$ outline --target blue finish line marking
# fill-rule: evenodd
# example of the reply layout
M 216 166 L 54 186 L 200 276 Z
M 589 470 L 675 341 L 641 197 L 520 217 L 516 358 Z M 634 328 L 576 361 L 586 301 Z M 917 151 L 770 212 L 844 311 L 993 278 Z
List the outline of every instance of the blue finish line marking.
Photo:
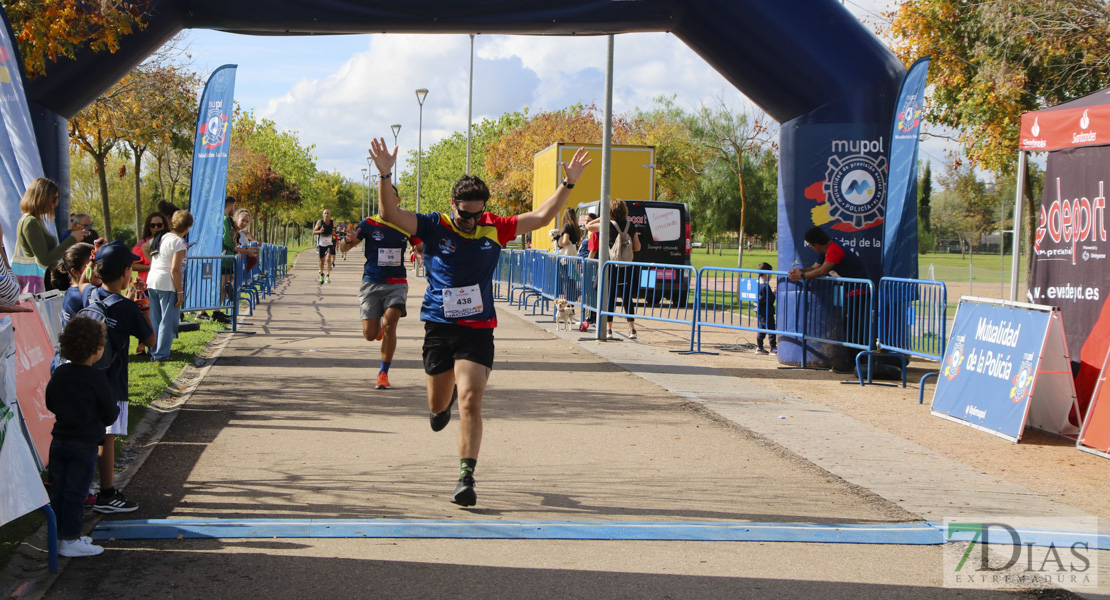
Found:
M 927 545 L 944 544 L 942 532 L 927 523 L 895 524 L 813 524 L 722 522 L 527 521 L 394 520 L 384 519 L 357 520 L 211 519 L 167 520 L 102 521 L 91 534 L 95 540 L 250 538 L 390 538 L 415 539 L 623 540 L 664 541 L 740 541 Z
M 503 521 L 392 519 L 349 520 L 345 519 L 156 519 L 125 521 L 102 521 L 91 534 L 96 541 L 174 539 L 329 538 L 576 540 L 709 541 L 918 545 L 940 545 L 949 541 L 945 524 L 932 522 L 893 524 L 815 524 L 793 523 L 577 521 Z M 1099 550 L 1110 550 L 1110 534 L 1097 532 L 1057 531 L 1017 528 L 1021 543 L 1066 548 L 1077 542 Z M 950 541 L 970 541 L 971 534 L 964 532 L 953 534 Z M 1010 545 L 1008 537 L 994 536 L 990 543 Z

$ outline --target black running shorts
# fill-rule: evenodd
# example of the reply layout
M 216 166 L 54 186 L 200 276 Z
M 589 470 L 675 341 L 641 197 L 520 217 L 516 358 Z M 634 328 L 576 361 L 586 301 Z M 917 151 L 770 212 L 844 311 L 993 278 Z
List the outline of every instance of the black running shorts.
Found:
M 336 249 L 334 244 L 329 246 L 318 246 L 319 259 L 325 258 L 326 255 L 330 254 L 334 256 L 336 253 Z
M 492 369 L 494 357 L 494 340 L 492 328 L 474 328 L 453 324 L 425 322 L 425 338 L 423 346 L 423 357 L 425 372 L 429 375 L 436 375 L 453 369 L 456 360 L 468 360 Z

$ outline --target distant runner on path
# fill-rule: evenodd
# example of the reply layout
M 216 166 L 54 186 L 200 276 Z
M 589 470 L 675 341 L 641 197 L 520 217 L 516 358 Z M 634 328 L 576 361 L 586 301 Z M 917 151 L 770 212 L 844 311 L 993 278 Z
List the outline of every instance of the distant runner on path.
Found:
M 493 330 L 496 326 L 492 281 L 501 248 L 519 234 L 532 231 L 551 223 L 563 208 L 573 187 L 591 161 L 584 148 L 580 148 L 569 163 L 562 163 L 564 179 L 551 196 L 533 211 L 510 217 L 496 216 L 485 211 L 490 190 L 480 178 L 469 175 L 462 176 L 452 188 L 451 214 L 419 214 L 399 208 L 399 199 L 389 180 L 397 159 L 397 147 L 388 153 L 384 138 L 372 140 L 369 152 L 380 174 L 379 187 L 382 217 L 402 231 L 425 241 L 425 268 L 427 287 L 421 310 L 421 320 L 425 322 L 423 353 L 432 431 L 440 431 L 448 425 L 452 405 L 458 399 L 460 416 L 458 443 L 460 462 L 459 480 L 451 501 L 462 506 L 473 506 L 476 502 L 474 472 L 482 438 L 481 402 L 493 364 L 494 352 Z
M 345 253 L 364 240 L 366 263 L 359 295 L 364 338 L 368 341 L 381 340 L 381 368 L 377 376 L 376 389 L 389 389 L 388 371 L 396 348 L 396 332 L 398 321 L 407 314 L 406 305 L 408 288 L 406 268 L 404 262 L 405 251 L 408 244 L 419 245 L 421 240 L 411 237 L 396 227 L 384 221 L 379 214 L 364 219 L 356 228 L 348 232 L 340 244 L 341 251 Z
M 324 209 L 322 213 L 322 219 L 316 222 L 313 229 L 313 233 L 316 237 L 316 242 L 319 258 L 319 284 L 330 283 L 330 276 L 336 251 L 335 244 L 335 222 L 331 219 L 329 209 Z

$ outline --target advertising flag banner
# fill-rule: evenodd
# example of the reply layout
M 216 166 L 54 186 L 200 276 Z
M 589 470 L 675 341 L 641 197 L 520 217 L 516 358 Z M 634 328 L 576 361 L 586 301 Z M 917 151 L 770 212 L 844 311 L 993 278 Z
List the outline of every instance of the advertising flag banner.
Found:
M 1077 445 L 1080 449 L 1110 458 L 1110 386 L 1106 386 L 1106 379 L 1110 375 L 1107 371 L 1107 367 L 1110 362 L 1110 352 L 1108 352 L 1104 360 L 1078 440 Z
M 0 483 L 0 526 L 47 504 L 49 500 L 40 479 L 39 470 L 20 422 L 19 407 L 15 400 L 16 389 L 14 368 L 15 364 L 15 348 L 14 329 L 10 318 L 0 318 Z
M 50 365 L 53 355 L 53 346 L 38 314 L 33 300 L 21 300 L 18 305 L 31 308 L 33 312 L 10 313 L 9 316 L 14 326 L 15 358 L 14 373 L 16 385 L 16 396 L 26 427 L 33 442 L 40 464 L 44 464 L 49 455 L 49 448 L 52 438 L 51 433 L 55 420 L 54 416 L 45 406 L 45 390 L 50 378 Z
M 918 150 L 929 57 L 918 59 L 909 69 L 898 95 L 891 133 L 886 218 L 884 225 L 883 264 L 883 275 L 889 277 L 918 278 L 917 211 L 917 191 L 916 187 Z
M 1110 146 L 1077 148 L 1052 152 L 1048 155 L 1044 190 L 1034 237 L 1032 267 L 1028 293 L 1032 303 L 1060 307 L 1074 370 L 1078 409 L 1071 419 L 1076 426 L 1081 424 L 1110 343 L 1110 303 L 1105 302 L 1110 291 L 1110 231 L 1106 216 L 1106 197 L 1110 181 Z
M 223 254 L 222 246 L 228 163 L 230 150 L 236 65 L 223 65 L 214 71 L 207 83 L 199 105 L 193 160 L 190 203 L 189 209 L 195 221 L 188 239 L 194 244 L 188 251 L 188 256 L 217 256 Z M 201 278 L 214 276 L 201 268 L 187 269 L 186 279 L 187 306 L 198 307 L 219 306 L 220 285 L 204 285 Z M 211 263 L 205 260 L 205 265 L 211 269 Z
M 34 179 L 43 176 L 43 170 L 24 90 L 19 55 L 12 42 L 5 12 L 0 26 L 0 117 L 0 199 L 0 227 L 8 234 L 4 236 L 4 248 L 10 258 L 16 256 L 16 225 L 21 215 L 19 203 L 26 188 Z M 50 232 L 56 235 L 55 223 L 51 220 L 43 221 Z
M 941 368 L 931 410 L 932 414 L 971 426 L 1015 442 L 1019 441 L 1026 426 L 1062 435 L 1075 435 L 1079 431 L 1068 418 L 1076 403 L 1060 310 L 1036 305 L 966 297 L 961 298 Z

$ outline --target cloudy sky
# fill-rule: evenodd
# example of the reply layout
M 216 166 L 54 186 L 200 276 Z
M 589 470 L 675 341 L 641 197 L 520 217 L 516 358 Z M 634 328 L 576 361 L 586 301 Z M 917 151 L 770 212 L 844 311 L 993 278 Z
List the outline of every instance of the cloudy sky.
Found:
M 276 122 L 280 128 L 297 132 L 303 143 L 315 145 L 318 167 L 360 181 L 371 136 L 384 136 L 392 142 L 391 123 L 403 125 L 398 140 L 402 154 L 417 147 L 419 108 L 414 90 L 421 87 L 430 90 L 423 108 L 423 147 L 456 131 L 466 132 L 470 37 L 465 35 L 380 35 L 297 37 L 255 37 L 200 30 L 187 33 L 193 69 L 205 76 L 221 64 L 238 64 L 235 97 L 240 105 Z M 606 37 L 476 36 L 474 66 L 474 122 L 521 110 L 556 110 L 577 103 L 603 105 Z M 637 107 L 648 108 L 657 96 L 675 96 L 679 106 L 689 110 L 720 97 L 737 110 L 751 104 L 731 85 L 672 34 L 619 34 L 615 42 L 614 113 L 625 113 Z M 891 0 L 845 0 L 845 7 L 871 27 Z M 925 143 L 924 149 L 938 161 L 942 151 Z

